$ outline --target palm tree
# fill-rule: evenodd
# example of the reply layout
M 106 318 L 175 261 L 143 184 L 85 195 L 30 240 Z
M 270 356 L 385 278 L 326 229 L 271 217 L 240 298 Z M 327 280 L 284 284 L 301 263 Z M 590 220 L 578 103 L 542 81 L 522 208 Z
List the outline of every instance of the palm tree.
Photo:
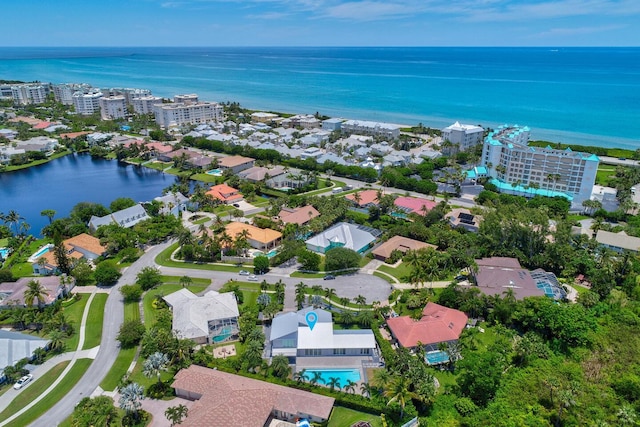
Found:
M 328 383 L 327 381 L 327 385 L 330 389 L 332 392 L 337 387 L 339 391 L 341 389 L 340 380 L 339 378 L 335 377 L 330 377 Z
M 193 282 L 192 278 L 188 276 L 185 275 L 180 278 L 179 282 L 183 288 L 184 288 L 191 285 Z
M 369 310 L 362 310 L 358 313 L 357 317 L 357 321 L 360 326 L 365 327 L 370 327 L 373 321 L 374 315 L 373 311 Z
M 63 350 L 65 346 L 65 341 L 64 343 L 65 336 L 64 332 L 58 329 L 55 329 L 50 332 L 48 336 L 49 344 L 50 349 L 55 352 Z
M 56 211 L 51 209 L 47 209 L 40 212 L 41 216 L 46 216 L 48 219 L 50 225 L 52 222 L 52 220 L 56 213 Z
M 170 407 L 165 410 L 165 416 L 167 420 L 171 422 L 172 427 L 176 425 L 181 423 L 188 413 L 188 408 L 183 404 L 181 404 L 176 406 Z
M 24 293 L 24 297 L 25 301 L 29 306 L 33 306 L 34 299 L 38 301 L 38 308 L 41 308 L 45 301 L 45 297 L 49 295 L 49 294 L 45 287 L 41 285 L 39 281 L 35 279 L 28 282 L 27 288 Z
M 126 386 L 120 390 L 119 407 L 124 410 L 129 414 L 133 414 L 136 420 L 138 417 L 138 412 L 142 405 L 141 402 L 145 397 L 143 387 L 136 383 L 131 383 Z
M 359 191 L 357 191 L 353 193 L 353 199 L 355 203 L 359 208 L 360 205 L 360 201 L 361 203 L 362 199 L 361 195 Z
M 324 293 L 325 297 L 328 299 L 329 303 L 331 306 L 332 298 L 336 296 L 336 290 L 333 288 L 327 288 L 329 287 L 325 288 Z
M 15 233 L 13 234 L 18 234 L 19 227 L 19 223 L 25 219 L 17 213 L 15 210 L 11 210 L 3 217 L 3 221 L 8 224 L 12 225 L 15 229 Z
M 347 309 L 345 309 L 341 312 L 340 317 L 341 323 L 345 325 L 350 325 L 353 323 L 354 319 L 354 314 L 351 310 Z
M 356 304 L 360 305 L 362 307 L 366 305 L 366 297 L 365 297 L 362 295 L 358 295 L 354 300 Z
M 340 300 L 340 305 L 342 305 L 344 307 L 348 307 L 350 300 L 348 297 L 341 297 Z
M 407 402 L 411 399 L 418 399 L 417 395 L 409 390 L 409 380 L 401 375 L 396 377 L 393 377 L 383 392 L 384 397 L 389 398 L 388 405 L 396 401 L 401 407 L 400 419 L 403 419 L 404 411 Z
M 347 382 L 348 383 L 344 386 L 344 390 L 348 392 L 355 393 L 357 383 L 353 381 L 348 379 Z
M 287 357 L 283 355 L 275 355 L 272 360 L 271 367 L 274 375 L 279 378 L 284 380 L 287 379 L 291 372 L 291 367 L 289 366 L 289 362 Z
M 161 381 L 161 372 L 166 370 L 169 360 L 166 354 L 159 352 L 155 352 L 149 356 L 143 365 L 143 373 L 145 376 L 150 378 L 156 375 L 159 384 Z
M 301 382 L 309 381 L 309 376 L 306 372 L 306 370 L 304 367 L 303 369 L 299 371 L 294 374 L 294 380 L 295 380 L 300 383 Z
M 320 382 L 325 383 L 324 378 L 323 380 L 321 372 L 317 371 L 312 371 L 312 376 L 310 380 L 309 379 L 309 383 L 313 385 L 317 385 Z

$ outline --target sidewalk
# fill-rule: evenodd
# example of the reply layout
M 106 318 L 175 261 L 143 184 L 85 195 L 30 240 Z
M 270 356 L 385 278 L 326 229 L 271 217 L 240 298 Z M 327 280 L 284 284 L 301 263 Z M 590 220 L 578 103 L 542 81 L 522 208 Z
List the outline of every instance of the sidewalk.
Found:
M 35 399 L 13 415 L 7 419 L 0 422 L 0 427 L 5 426 L 15 419 L 29 410 L 55 389 L 62 380 L 69 372 L 78 359 L 87 358 L 95 359 L 100 346 L 87 350 L 81 350 L 84 344 L 86 329 L 86 322 L 93 299 L 99 288 L 93 287 L 94 288 L 88 300 L 83 313 L 79 334 L 79 342 L 76 351 L 65 353 L 55 356 L 36 368 L 33 372 L 35 381 L 55 366 L 64 361 L 70 360 L 70 362 L 56 380 L 43 392 Z M 20 390 L 15 390 L 12 388 L 0 396 L 0 412 L 4 410 L 22 391 L 29 387 L 33 387 L 33 383 Z

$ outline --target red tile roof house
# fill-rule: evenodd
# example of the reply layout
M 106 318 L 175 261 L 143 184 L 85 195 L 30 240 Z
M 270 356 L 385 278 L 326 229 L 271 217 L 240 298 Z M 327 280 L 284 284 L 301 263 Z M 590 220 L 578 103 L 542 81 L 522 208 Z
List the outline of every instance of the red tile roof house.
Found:
M 181 426 L 231 427 L 235 426 L 252 427 L 260 427 L 269 426 L 274 419 L 294 423 L 299 419 L 307 419 L 311 422 L 322 423 L 328 420 L 331 414 L 335 399 L 296 389 L 273 384 L 195 365 L 178 372 L 172 385 L 178 397 L 195 400 Z
M 387 324 L 391 332 L 394 339 L 403 347 L 411 349 L 415 349 L 420 342 L 424 347 L 426 351 L 433 351 L 438 350 L 438 345 L 443 342 L 448 343 L 453 343 L 458 340 L 467 323 L 468 317 L 464 312 L 449 308 L 430 302 L 424 308 L 422 318 L 417 321 L 408 316 L 392 317 L 387 320 Z
M 27 306 L 31 304 L 38 305 L 38 301 L 25 301 L 24 296 L 30 281 L 35 280 L 39 282 L 41 286 L 45 289 L 47 293 L 44 298 L 44 305 L 50 305 L 58 299 L 65 297 L 71 291 L 75 285 L 75 281 L 72 277 L 60 276 L 48 276 L 46 277 L 23 277 L 14 282 L 8 282 L 0 283 L 0 307 L 4 308 L 14 306 Z M 63 277 L 71 282 L 67 284 L 63 283 Z
M 293 209 L 284 207 L 280 212 L 278 216 L 284 224 L 293 223 L 301 226 L 306 224 L 313 219 L 321 215 L 314 207 L 310 205 L 305 206 Z
M 371 206 L 377 206 L 379 202 L 377 196 L 379 191 L 376 190 L 367 190 L 350 193 L 344 197 L 358 207 L 363 208 L 367 208 Z M 356 202 L 356 194 L 360 195 L 359 196 L 359 200 L 360 201 Z
M 437 203 L 433 201 L 425 199 L 410 197 L 403 196 L 395 199 L 393 204 L 408 214 L 411 213 L 415 213 L 423 216 L 437 205 Z
M 238 192 L 240 191 L 223 183 L 218 185 L 212 186 L 206 194 L 210 195 L 215 199 L 221 201 L 222 203 L 229 204 L 241 201 L 243 200 L 243 196 Z

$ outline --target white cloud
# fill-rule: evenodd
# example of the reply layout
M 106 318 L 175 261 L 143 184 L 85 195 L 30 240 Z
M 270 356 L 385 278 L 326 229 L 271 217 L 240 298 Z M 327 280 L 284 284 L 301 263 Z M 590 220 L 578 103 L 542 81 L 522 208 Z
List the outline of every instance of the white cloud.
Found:
M 578 27 L 557 28 L 553 28 L 546 31 L 541 32 L 537 34 L 533 35 L 533 37 L 538 38 L 565 36 L 579 35 L 590 34 L 615 30 L 620 29 L 625 27 L 625 25 L 606 25 L 604 26 Z

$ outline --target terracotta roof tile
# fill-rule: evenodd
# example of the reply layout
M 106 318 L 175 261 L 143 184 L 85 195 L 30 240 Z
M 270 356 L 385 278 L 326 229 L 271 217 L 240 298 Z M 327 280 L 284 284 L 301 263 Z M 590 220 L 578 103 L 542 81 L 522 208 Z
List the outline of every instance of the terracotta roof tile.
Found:
M 416 347 L 419 342 L 425 345 L 433 345 L 442 342 L 457 340 L 465 327 L 467 323 L 468 318 L 466 314 L 458 310 L 448 308 L 435 303 L 429 302 L 423 310 L 423 316 L 418 322 L 407 316 L 403 316 L 387 319 L 387 323 L 393 335 L 403 347 L 409 348 Z
M 307 414 L 328 420 L 335 400 L 331 398 L 304 391 L 265 382 L 193 365 L 178 372 L 172 385 L 180 396 L 181 391 L 202 396 L 192 407 L 187 417 L 181 425 L 187 426 L 200 426 L 223 427 L 237 426 L 258 427 L 264 426 L 274 410 L 295 414 Z
M 398 250 L 405 254 L 409 250 L 416 250 L 428 247 L 437 248 L 437 246 L 401 236 L 394 236 L 371 251 L 374 255 L 385 259 L 389 257 L 394 250 Z

